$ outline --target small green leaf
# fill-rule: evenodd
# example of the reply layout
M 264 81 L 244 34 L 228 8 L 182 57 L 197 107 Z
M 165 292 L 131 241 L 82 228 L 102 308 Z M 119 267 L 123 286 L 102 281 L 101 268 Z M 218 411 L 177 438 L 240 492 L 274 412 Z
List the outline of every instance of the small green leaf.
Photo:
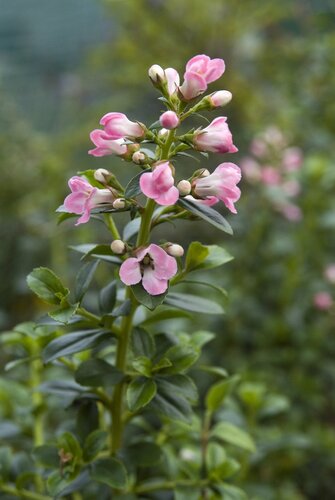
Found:
M 178 204 L 192 213 L 203 219 L 222 231 L 232 235 L 233 233 L 232 229 L 230 225 L 227 221 L 220 213 L 213 209 L 205 205 L 198 203 L 194 201 L 182 198 L 178 200 Z
M 48 313 L 49 317 L 60 323 L 66 324 L 70 323 L 69 322 L 75 314 L 78 308 L 79 304 L 80 303 L 77 303 L 72 305 L 70 304 L 65 304 L 59 308 L 55 310 Z
M 133 368 L 141 374 L 147 377 L 151 377 L 152 364 L 151 360 L 148 358 L 144 356 L 140 356 L 136 358 L 135 358 L 132 363 Z
M 165 369 L 164 372 L 169 374 L 178 373 L 186 370 L 196 362 L 200 354 L 199 350 L 190 345 L 177 345 L 172 347 L 165 353 L 165 357 L 166 357 L 172 362 L 172 366 Z
M 189 311 L 208 314 L 223 314 L 224 312 L 223 308 L 217 303 L 205 298 L 194 295 L 182 293 L 169 293 L 165 299 L 164 303 L 175 307 Z
M 189 245 L 186 257 L 185 266 L 185 271 L 189 272 L 198 268 L 206 259 L 209 253 L 208 247 L 204 246 L 200 242 L 194 241 Z
M 125 198 L 133 198 L 141 194 L 141 191 L 139 183 L 141 177 L 143 173 L 152 171 L 150 170 L 152 169 L 147 169 L 140 172 L 131 179 L 127 185 L 125 191 Z
M 241 377 L 235 375 L 235 376 L 223 381 L 218 382 L 211 386 L 207 393 L 206 398 L 206 405 L 207 409 L 213 412 L 217 410 L 222 404 L 224 400 L 230 393 L 237 383 Z
M 47 483 L 47 487 L 49 492 L 54 499 L 63 498 L 68 495 L 85 487 L 89 482 L 89 476 L 87 470 L 83 470 L 74 480 L 70 479 L 69 480 L 65 479 L 63 475 L 60 471 L 56 471 L 52 472 L 48 478 Z
M 111 282 L 100 291 L 99 296 L 99 305 L 101 313 L 108 313 L 112 311 L 115 305 L 116 301 L 117 282 L 115 280 Z
M 82 451 L 79 443 L 77 439 L 73 434 L 69 432 L 64 432 L 58 439 L 58 448 L 64 450 L 64 452 L 69 453 L 71 454 L 73 458 L 81 459 L 82 455 Z
M 151 310 L 153 310 L 162 303 L 165 297 L 166 297 L 167 291 L 165 293 L 158 295 L 153 296 L 147 293 L 141 284 L 136 284 L 138 285 L 133 285 L 130 287 L 137 301 L 139 302 L 146 307 Z
M 99 261 L 91 261 L 84 264 L 80 269 L 76 278 L 74 296 L 76 302 L 80 302 L 87 291 L 92 280 L 96 270 L 99 264 Z
M 184 318 L 191 318 L 190 314 L 184 311 L 172 309 L 167 309 L 169 308 L 161 309 L 160 307 L 160 310 L 153 313 L 147 318 L 141 322 L 141 325 L 145 326 L 162 321 L 173 319 Z
M 164 391 L 165 393 L 178 394 L 184 398 L 192 404 L 196 403 L 198 399 L 198 391 L 196 386 L 192 379 L 188 376 L 184 374 L 174 374 L 176 375 L 162 376 L 157 377 L 157 383 L 160 391 Z
M 151 333 L 142 328 L 137 327 L 133 329 L 132 340 L 132 349 L 135 356 L 143 356 L 151 358 L 155 352 L 155 342 L 153 337 Z
M 210 438 L 215 438 L 244 449 L 250 452 L 255 452 L 256 450 L 255 444 L 253 440 L 249 434 L 245 431 L 234 425 L 228 422 L 220 422 L 214 426 L 210 434 Z
M 86 330 L 68 333 L 54 339 L 44 348 L 42 355 L 44 362 L 47 363 L 58 358 L 86 350 L 96 346 L 101 341 L 110 336 L 111 332 L 104 330 L 94 329 L 92 330 Z
M 44 267 L 35 268 L 27 277 L 27 283 L 30 289 L 40 298 L 46 302 L 50 304 L 60 304 L 62 299 L 66 297 L 69 293 L 69 289 L 65 288 L 61 281 L 50 269 Z
M 191 338 L 192 344 L 193 344 L 199 348 L 200 348 L 215 338 L 215 334 L 211 332 L 201 330 L 193 333 L 192 334 Z
M 82 254 L 82 261 L 90 257 L 91 257 L 108 262 L 121 265 L 122 261 L 119 257 L 115 256 L 112 251 L 110 245 L 104 244 L 79 244 L 81 245 L 72 246 L 68 247 L 71 249 Z
M 36 461 L 37 462 L 45 467 L 49 468 L 58 469 L 59 467 L 60 459 L 57 447 L 49 445 L 43 445 L 36 447 L 33 451 L 33 455 Z
M 151 404 L 152 407 L 157 411 L 173 420 L 181 421 L 189 423 L 192 412 L 191 406 L 185 397 L 174 383 L 171 391 L 171 384 L 166 384 L 166 381 L 161 379 L 157 381 L 157 393 Z
M 93 460 L 98 454 L 98 453 L 104 449 L 107 441 L 108 433 L 104 431 L 100 430 L 95 430 L 86 438 L 83 449 L 83 457 L 85 462 L 89 462 Z
M 179 486 L 175 489 L 174 494 L 174 500 L 199 500 L 200 497 L 201 499 L 201 491 L 200 489 L 196 487 L 186 486 Z
M 222 486 L 218 486 L 222 496 L 225 500 L 248 500 L 248 497 L 244 491 L 237 487 L 230 484 L 225 484 Z
M 81 364 L 75 373 L 75 379 L 78 384 L 85 386 L 90 386 L 94 387 L 114 385 L 119 383 L 123 378 L 123 373 L 117 369 L 112 365 L 102 359 L 94 358 L 86 361 Z
M 223 464 L 226 460 L 226 454 L 224 449 L 222 445 L 219 444 L 214 442 L 209 442 L 206 451 L 206 465 L 209 472 L 215 471 L 217 469 L 223 465 Z
M 128 241 L 138 233 L 140 227 L 141 219 L 140 217 L 134 219 L 127 223 L 123 230 L 123 239 L 124 241 Z
M 152 379 L 148 379 L 140 377 L 140 378 L 133 380 L 128 387 L 127 392 L 127 400 L 129 409 L 133 412 L 137 411 L 145 406 L 155 397 L 157 388 L 155 383 Z
M 133 465 L 140 467 L 146 467 L 159 464 L 162 458 L 162 452 L 161 447 L 154 443 L 145 441 L 141 441 L 133 444 L 129 446 L 126 450 L 127 456 Z
M 98 482 L 106 484 L 112 488 L 121 489 L 125 488 L 127 483 L 127 475 L 126 470 L 123 464 L 119 461 L 112 457 L 98 460 L 92 464 L 91 475 L 91 479 Z

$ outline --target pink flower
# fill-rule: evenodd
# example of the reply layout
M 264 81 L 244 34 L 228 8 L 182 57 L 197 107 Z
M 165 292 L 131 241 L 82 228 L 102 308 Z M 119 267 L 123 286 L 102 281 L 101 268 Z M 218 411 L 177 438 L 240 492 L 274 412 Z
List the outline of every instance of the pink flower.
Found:
M 152 172 L 142 174 L 140 178 L 140 187 L 143 193 L 148 197 L 155 200 L 160 205 L 171 205 L 175 204 L 179 197 L 179 191 L 174 185 L 174 178 L 168 161 L 155 166 Z
M 208 96 L 211 104 L 214 108 L 226 105 L 227 104 L 231 101 L 232 97 L 232 93 L 226 90 L 220 90 L 222 91 L 217 91 Z
M 330 282 L 330 283 L 335 284 L 335 264 L 330 264 L 325 270 L 324 274 L 326 279 Z
M 69 213 L 82 214 L 82 216 L 77 221 L 76 225 L 86 223 L 90 217 L 90 211 L 101 204 L 106 203 L 112 203 L 114 199 L 113 195 L 109 189 L 100 189 L 93 186 L 84 178 L 78 176 L 74 176 L 69 180 L 68 184 L 72 192 L 64 199 L 64 207 Z
M 91 141 L 95 144 L 96 148 L 89 150 L 88 153 L 94 156 L 98 157 L 105 156 L 113 154 L 120 156 L 126 154 L 127 150 L 127 146 L 124 144 L 123 139 L 111 140 L 104 130 L 99 129 L 95 129 L 90 133 L 90 137 Z
M 250 150 L 252 154 L 259 158 L 261 158 L 265 156 L 267 152 L 268 148 L 267 144 L 265 143 L 263 139 L 259 138 L 254 138 L 256 139 L 253 139 L 250 146 Z
M 301 220 L 302 218 L 302 212 L 299 206 L 295 205 L 291 203 L 283 203 L 285 204 L 277 205 L 277 209 L 283 214 L 286 219 L 293 222 L 297 222 Z
M 266 185 L 272 186 L 280 184 L 281 180 L 281 178 L 280 174 L 276 168 L 270 166 L 264 167 L 261 173 L 261 178 L 262 182 Z
M 207 84 L 205 78 L 201 75 L 195 72 L 187 71 L 184 76 L 184 80 L 183 84 L 179 89 L 184 99 L 184 100 L 188 101 L 193 99 L 197 97 L 204 92 L 207 88 Z
M 286 149 L 285 149 L 283 153 L 283 165 L 284 169 L 288 172 L 291 172 L 299 170 L 301 166 L 303 161 L 303 157 L 301 149 L 297 147 L 291 147 Z
M 241 194 L 240 189 L 236 186 L 241 179 L 241 170 L 237 165 L 227 162 L 229 163 L 223 163 L 218 166 L 212 174 L 206 177 L 199 178 L 194 181 L 194 186 L 193 190 L 195 195 L 205 200 L 209 201 L 208 205 L 211 205 L 215 203 L 213 197 L 217 200 L 221 200 L 232 213 L 237 213 L 234 203 L 239 199 Z
M 100 120 L 100 124 L 104 126 L 106 134 L 109 136 L 109 139 L 114 140 L 123 138 L 138 139 L 144 136 L 145 132 L 144 126 L 137 122 L 133 122 L 128 119 L 123 113 L 111 112 L 104 115 Z
M 220 78 L 225 70 L 225 64 L 223 60 L 218 58 L 212 59 L 205 55 L 197 55 L 189 60 L 186 66 L 186 72 L 196 73 L 201 76 L 202 76 L 206 83 L 206 85 Z
M 260 181 L 261 177 L 261 168 L 258 162 L 253 159 L 254 158 L 249 157 L 245 157 L 241 162 L 241 169 L 242 171 L 244 176 L 251 182 L 256 182 Z
M 161 124 L 163 128 L 170 130 L 175 128 L 179 125 L 180 121 L 178 115 L 173 111 L 165 111 L 160 117 L 160 124 Z
M 301 189 L 300 182 L 295 179 L 291 179 L 286 181 L 282 184 L 282 188 L 287 196 L 291 197 L 295 197 L 296 196 L 300 193 Z
M 224 117 L 217 117 L 206 128 L 195 131 L 193 138 L 195 148 L 201 151 L 205 151 L 221 153 L 234 153 L 239 151 L 233 143 L 232 135 L 226 122 L 228 118 Z
M 175 259 L 167 254 L 162 248 L 154 244 L 150 244 L 149 246 L 138 251 L 135 257 L 131 257 L 124 261 L 120 268 L 120 278 L 123 283 L 129 286 L 137 284 L 142 281 L 143 288 L 151 295 L 159 295 L 165 292 L 168 287 L 168 280 L 172 278 L 177 272 L 177 264 Z
M 180 78 L 178 72 L 173 68 L 168 68 L 164 70 L 167 82 L 167 86 L 169 95 L 170 95 L 174 94 L 177 90 L 180 84 Z
M 194 198 L 192 195 L 188 195 L 184 198 L 195 203 L 202 205 L 211 206 L 219 202 L 219 200 L 217 197 L 213 196 L 209 196 L 205 199 Z
M 313 298 L 314 305 L 320 310 L 326 310 L 330 309 L 333 304 L 333 300 L 331 296 L 328 292 L 322 291 L 317 293 L 316 293 Z

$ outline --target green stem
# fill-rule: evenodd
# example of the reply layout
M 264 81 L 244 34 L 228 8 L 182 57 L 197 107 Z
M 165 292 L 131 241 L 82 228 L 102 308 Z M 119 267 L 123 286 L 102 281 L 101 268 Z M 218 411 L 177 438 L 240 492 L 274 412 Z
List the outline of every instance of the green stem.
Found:
M 105 220 L 106 224 L 112 235 L 114 239 L 121 239 L 121 237 L 114 220 L 112 215 L 110 214 L 105 214 Z
M 175 481 L 170 481 L 158 482 L 142 486 L 136 488 L 135 492 L 140 494 L 145 493 L 162 490 L 174 490 L 177 486 L 186 487 L 200 487 L 198 488 L 204 487 L 209 484 L 207 479 L 205 480 L 182 480 L 174 482 Z
M 52 500 L 52 497 L 32 492 L 28 490 L 22 489 L 19 490 L 15 488 L 8 486 L 4 485 L 0 485 L 0 491 L 7 493 L 11 495 L 16 496 L 23 499 L 32 500 Z
M 138 235 L 137 242 L 137 246 L 141 246 L 146 244 L 149 239 L 151 227 L 151 221 L 152 217 L 156 204 L 154 200 L 148 198 L 142 217 L 140 228 Z
M 170 155 L 169 156 L 170 148 L 174 140 L 176 131 L 174 129 L 169 131 L 169 133 L 165 143 L 162 145 L 161 149 L 161 153 L 160 158 L 161 160 L 165 159 L 169 159 Z
M 85 309 L 81 307 L 77 309 L 77 313 L 83 317 L 90 320 L 91 322 L 96 323 L 99 325 L 100 323 L 100 318 L 97 316 L 91 313 Z
M 204 478 L 207 476 L 206 458 L 210 429 L 212 416 L 211 412 L 207 411 L 204 416 L 202 429 L 201 440 L 201 448 L 202 470 L 202 474 Z M 208 500 L 208 494 L 204 485 L 201 495 L 202 500 Z

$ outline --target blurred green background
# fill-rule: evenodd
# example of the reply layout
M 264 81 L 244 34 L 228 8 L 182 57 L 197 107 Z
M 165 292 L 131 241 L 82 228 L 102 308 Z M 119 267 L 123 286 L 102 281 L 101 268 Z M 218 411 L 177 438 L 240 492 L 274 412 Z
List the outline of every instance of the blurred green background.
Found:
M 225 59 L 227 69 L 222 79 L 211 86 L 214 90 L 227 89 L 233 92 L 233 100 L 225 110 L 240 153 L 224 160 L 244 163 L 255 137 L 263 140 L 275 130 L 283 144 L 270 137 L 270 153 L 263 158 L 252 157 L 263 167 L 281 168 L 282 150 L 291 146 L 301 148 L 303 159 L 301 168 L 286 179 L 299 183 L 300 193 L 294 196 L 294 205 L 300 209 L 298 220 L 290 220 L 277 208 L 282 205 L 283 193 L 280 188 L 246 175 L 242 185 L 242 197 L 237 206 L 238 215 L 229 218 L 235 232 L 234 238 L 222 237 L 200 222 L 197 237 L 204 243 L 220 243 L 235 256 L 235 260 L 215 276 L 215 283 L 228 289 L 229 297 L 225 318 L 199 318 L 197 324 L 217 332 L 217 339 L 207 351 L 208 360 L 240 374 L 249 385 L 248 416 L 260 447 L 242 481 L 251 497 L 269 500 L 331 499 L 335 496 L 334 309 L 331 302 L 335 296 L 334 285 L 324 272 L 335 260 L 334 134 L 335 130 L 335 4 L 330 0 L 234 0 L 80 0 L 0 0 L 0 93 L 2 105 L 0 120 L 1 199 L 0 228 L 2 239 L 0 250 L 0 328 L 5 329 L 41 313 L 40 306 L 27 289 L 24 276 L 36 265 L 47 265 L 69 281 L 77 262 L 67 249 L 67 244 L 104 240 L 97 223 L 74 229 L 72 220 L 57 227 L 54 211 L 67 193 L 67 179 L 81 169 L 105 167 L 111 169 L 122 178 L 129 178 L 119 158 L 96 159 L 87 155 L 90 145 L 89 134 L 106 111 L 121 111 L 142 122 L 150 123 L 156 120 L 161 108 L 156 92 L 147 77 L 147 70 L 153 63 L 174 67 L 182 73 L 186 61 L 194 55 L 203 53 Z M 262 398 L 268 391 L 278 395 L 270 416 L 262 407 Z M 327 293 L 329 307 L 317 305 L 315 295 L 320 292 Z M 194 238 L 189 225 L 177 242 L 186 244 Z M 210 169 L 222 161 L 221 156 L 200 165 Z M 186 172 L 199 167 L 188 160 L 180 169 Z M 178 233 L 172 228 L 169 233 L 171 238 Z

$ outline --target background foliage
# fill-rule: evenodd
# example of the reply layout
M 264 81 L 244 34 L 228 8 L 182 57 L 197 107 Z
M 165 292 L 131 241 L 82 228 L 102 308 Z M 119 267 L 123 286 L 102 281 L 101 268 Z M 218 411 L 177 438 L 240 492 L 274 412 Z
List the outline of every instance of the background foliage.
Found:
M 153 0 L 44 2 L 38 16 L 31 15 L 42 2 L 1 1 L 3 34 L 0 40 L 1 96 L 5 105 L 0 122 L 1 194 L 0 226 L 5 238 L 0 250 L 1 278 L 1 325 L 3 330 L 43 312 L 25 287 L 25 275 L 36 265 L 50 265 L 70 282 L 73 257 L 66 250 L 67 243 L 93 241 L 99 237 L 99 227 L 74 229 L 71 222 L 57 228 L 53 212 L 67 191 L 66 181 L 75 166 L 79 170 L 104 166 L 84 153 L 90 147 L 88 133 L 106 110 L 124 111 L 131 117 L 149 121 L 160 109 L 145 105 L 155 94 L 147 78 L 147 68 L 153 63 L 180 68 L 193 54 L 202 53 L 225 58 L 227 69 L 221 83 L 235 95 L 229 109 L 230 123 L 241 159 L 247 154 L 253 137 L 273 125 L 282 130 L 290 145 L 298 146 L 303 150 L 304 160 L 299 176 L 302 189 L 297 201 L 304 215 L 299 222 L 290 222 L 274 210 L 270 195 L 262 185 L 243 184 L 238 216 L 231 218 L 236 236 L 214 241 L 213 231 L 200 224 L 203 242 L 223 244 L 236 259 L 216 274 L 215 283 L 229 290 L 226 316 L 212 320 L 197 318 L 197 325 L 217 332 L 217 338 L 206 349 L 207 362 L 222 366 L 243 378 L 224 412 L 247 420 L 259 448 L 237 478 L 253 499 L 285 500 L 331 498 L 334 490 L 334 365 L 333 312 L 316 310 L 313 295 L 320 290 L 335 292 L 324 276 L 324 270 L 333 260 L 335 217 L 333 153 L 335 75 L 334 71 L 335 37 L 333 29 L 335 11 L 331 1 L 247 1 Z M 9 370 L 1 380 L 2 418 L 22 424 L 22 407 L 28 396 Z M 17 451 L 26 446 L 4 425 L 0 434 L 5 444 Z M 106 159 L 106 166 L 117 170 L 122 178 L 122 165 L 115 159 Z M 1 355 L 4 365 L 13 354 L 5 350 Z M 193 235 L 184 234 L 184 244 L 188 243 Z M 59 418 L 56 402 L 53 423 Z

